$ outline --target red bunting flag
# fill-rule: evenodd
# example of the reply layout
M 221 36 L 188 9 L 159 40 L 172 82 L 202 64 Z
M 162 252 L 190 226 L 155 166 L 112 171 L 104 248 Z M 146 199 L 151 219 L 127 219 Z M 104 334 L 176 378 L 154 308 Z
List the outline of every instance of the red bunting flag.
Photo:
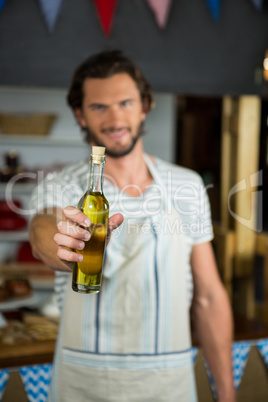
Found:
M 155 15 L 156 20 L 160 28 L 165 28 L 167 22 L 170 9 L 172 0 L 147 0 L 148 3 L 150 7 Z
M 114 13 L 117 2 L 117 0 L 94 0 L 100 20 L 103 29 L 106 36 L 109 36 L 111 30 Z

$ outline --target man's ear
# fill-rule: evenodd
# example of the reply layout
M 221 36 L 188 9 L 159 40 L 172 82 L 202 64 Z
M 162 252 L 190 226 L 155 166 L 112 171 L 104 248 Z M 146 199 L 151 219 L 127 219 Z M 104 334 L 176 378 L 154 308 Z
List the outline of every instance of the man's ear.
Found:
M 149 111 L 149 102 L 147 97 L 144 97 L 142 101 L 142 110 L 144 114 L 145 112 L 145 116 Z
M 151 105 L 149 100 L 148 97 L 144 97 L 142 101 L 143 112 L 146 114 L 148 114 L 154 107 L 155 106 L 153 101 L 151 101 Z
M 76 108 L 75 110 L 74 108 L 74 113 L 77 121 L 84 129 L 86 126 L 86 122 L 83 116 L 82 110 L 80 108 Z
M 142 102 L 142 121 L 145 121 L 146 117 L 150 110 L 149 102 L 147 97 L 145 97 Z

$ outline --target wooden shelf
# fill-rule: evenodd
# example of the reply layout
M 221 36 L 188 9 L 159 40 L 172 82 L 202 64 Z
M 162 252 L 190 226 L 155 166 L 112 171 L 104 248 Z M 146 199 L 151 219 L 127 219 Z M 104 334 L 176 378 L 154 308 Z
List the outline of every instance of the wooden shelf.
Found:
M 37 146 L 46 146 L 50 147 L 53 146 L 80 147 L 85 146 L 85 142 L 81 139 L 74 139 L 63 137 L 59 137 L 39 136 L 31 135 L 27 136 L 21 135 L 8 135 L 0 134 L 0 144 L 5 145 L 21 145 L 30 146 L 28 145 Z
M 35 183 L 16 183 L 12 188 L 12 194 L 30 194 L 33 190 L 37 184 Z M 4 193 L 6 189 L 7 183 L 0 183 L 0 193 Z
M 35 262 L 13 263 L 1 263 L 0 266 L 0 273 L 9 273 L 13 272 L 15 273 L 19 271 L 19 272 L 23 272 L 27 275 L 38 275 L 36 276 L 44 275 L 52 277 L 54 277 L 54 271 L 40 261 L 40 264 L 39 262 Z
M 33 343 L 28 345 L 6 345 L 0 342 L 0 368 L 15 367 L 19 367 L 19 366 L 36 364 L 51 363 L 53 359 L 55 347 L 55 341 L 37 341 Z
M 54 285 L 55 274 L 54 271 L 41 262 L 40 263 L 32 262 L 27 263 L 0 263 L 0 278 L 20 277 L 24 277 L 30 281 L 33 288 L 36 289 L 53 289 Z
M 27 230 L 21 230 L 19 231 L 0 231 L 0 241 L 3 242 L 13 242 L 28 241 L 29 237 L 28 232 Z

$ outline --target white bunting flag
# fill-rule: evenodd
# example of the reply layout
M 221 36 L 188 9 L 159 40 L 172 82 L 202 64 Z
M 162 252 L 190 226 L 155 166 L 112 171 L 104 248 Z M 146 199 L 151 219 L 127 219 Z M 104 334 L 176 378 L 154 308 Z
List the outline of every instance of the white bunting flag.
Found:
M 253 4 L 258 11 L 262 11 L 263 7 L 263 0 L 251 0 Z

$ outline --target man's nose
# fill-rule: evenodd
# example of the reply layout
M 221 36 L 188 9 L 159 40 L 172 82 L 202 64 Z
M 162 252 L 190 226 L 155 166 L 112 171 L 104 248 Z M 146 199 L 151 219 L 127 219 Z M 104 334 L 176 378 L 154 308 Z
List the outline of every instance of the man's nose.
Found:
M 119 122 L 122 116 L 122 112 L 120 108 L 117 106 L 113 106 L 115 107 L 110 107 L 106 116 L 107 117 L 107 121 L 105 121 L 109 124 L 111 124 Z

